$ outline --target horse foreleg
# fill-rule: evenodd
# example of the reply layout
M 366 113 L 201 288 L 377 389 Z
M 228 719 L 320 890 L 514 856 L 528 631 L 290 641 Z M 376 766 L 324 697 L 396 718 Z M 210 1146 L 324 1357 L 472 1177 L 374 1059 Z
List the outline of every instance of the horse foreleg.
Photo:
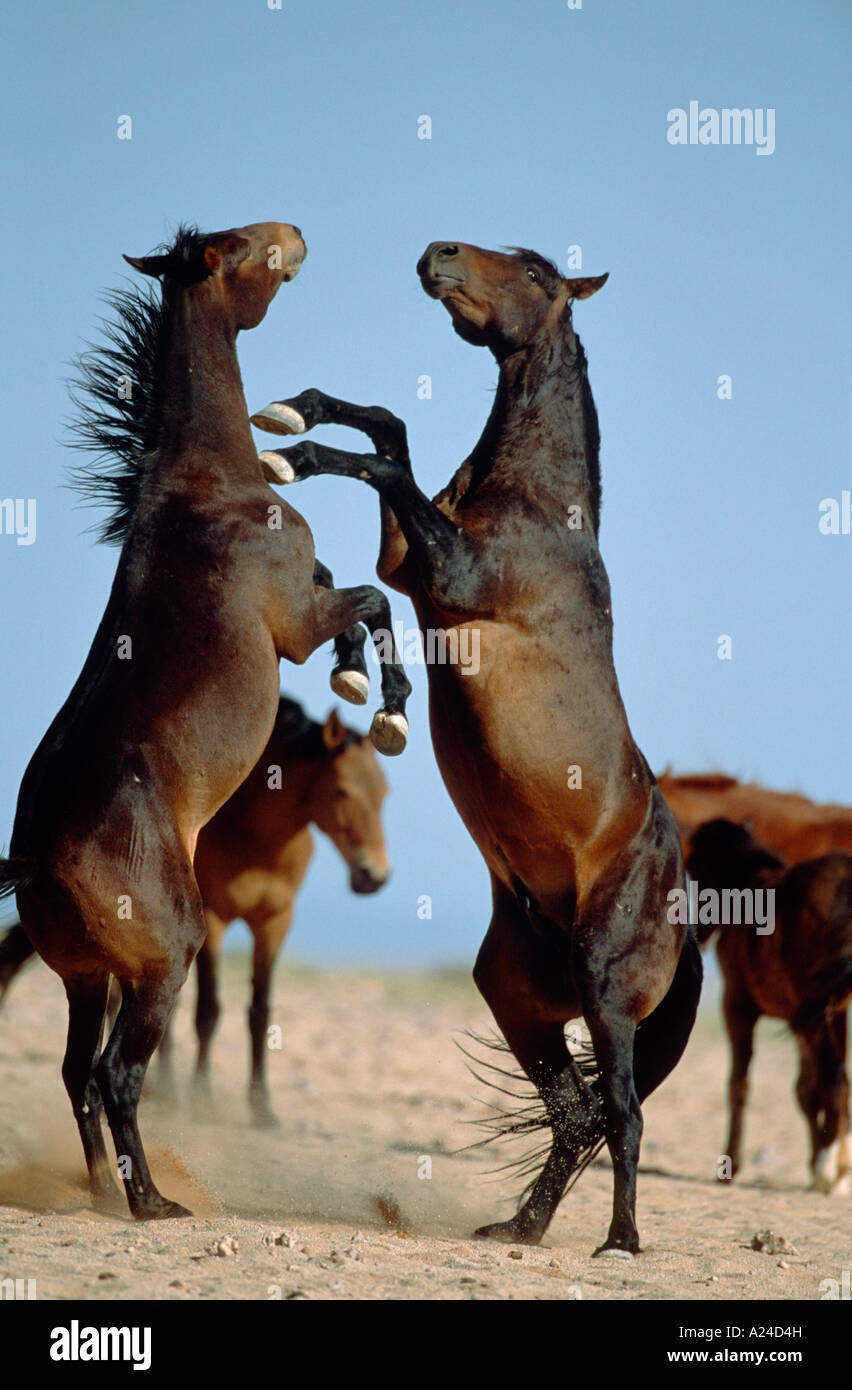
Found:
M 282 910 L 262 917 L 257 913 L 247 919 L 254 937 L 252 996 L 248 1016 L 251 1047 L 251 1073 L 249 1091 L 249 1102 L 254 1126 L 260 1128 L 274 1128 L 280 1123 L 272 1108 L 269 1094 L 267 1076 L 269 1009 L 272 973 L 279 949 L 292 923 L 293 909 L 291 904 Z
M 740 1167 L 744 1112 L 748 1093 L 748 1074 L 753 1053 L 753 1035 L 758 1016 L 758 1012 L 749 998 L 736 995 L 726 988 L 723 1001 L 723 1011 L 731 1052 L 731 1065 L 728 1088 L 729 1112 L 729 1130 L 724 1157 L 728 1158 L 730 1165 L 730 1175 L 722 1171 L 718 1172 L 719 1181 L 729 1181 L 735 1177 Z
M 797 1035 L 802 1061 L 802 1068 L 797 1086 L 797 1096 L 808 1121 L 812 1145 L 811 1165 L 814 1189 L 827 1194 L 845 1194 L 849 1185 L 847 1171 L 849 1084 L 845 1066 L 846 1040 L 846 1015 L 844 1011 L 828 1021 L 821 1019 Z
M 211 1056 L 213 1039 L 221 1014 L 218 986 L 218 969 L 221 941 L 226 925 L 219 916 L 209 909 L 205 909 L 207 936 L 196 957 L 196 977 L 197 983 L 195 1025 L 198 1046 L 195 1071 L 193 1079 L 193 1108 L 197 1119 L 208 1119 L 216 1116 L 211 1086 Z
M 487 603 L 493 580 L 486 551 L 472 535 L 455 524 L 417 485 L 407 465 L 378 455 L 354 453 L 307 441 L 283 450 L 269 451 L 260 455 L 261 460 L 274 458 L 292 474 L 290 481 L 300 481 L 315 476 L 333 475 L 364 481 L 375 489 L 395 516 L 409 548 L 410 556 L 428 595 L 439 608 L 460 618 L 478 615 Z
M 331 688 L 337 695 L 351 703 L 361 705 L 366 703 L 369 687 L 369 680 L 364 654 L 366 634 L 362 624 L 355 624 L 334 637 L 335 662 L 330 679 Z M 332 572 L 319 561 L 315 561 L 314 572 L 314 584 L 324 589 L 333 590 L 334 584 Z
M 408 463 L 409 459 L 406 427 L 403 421 L 384 408 L 376 406 L 364 407 L 332 397 L 313 387 L 294 397 L 272 403 L 251 417 L 251 424 L 270 433 L 290 435 L 303 432 L 320 425 L 335 424 L 360 430 L 369 437 L 377 452 L 388 458 Z
M 317 590 L 314 614 L 314 648 L 357 622 L 363 622 L 373 639 L 381 669 L 382 707 L 374 717 L 370 732 L 371 739 L 377 750 L 388 756 L 398 755 L 404 750 L 407 740 L 408 724 L 405 715 L 405 705 L 412 688 L 402 664 L 393 634 L 390 605 L 385 595 L 374 586 L 365 585 L 352 588 Z

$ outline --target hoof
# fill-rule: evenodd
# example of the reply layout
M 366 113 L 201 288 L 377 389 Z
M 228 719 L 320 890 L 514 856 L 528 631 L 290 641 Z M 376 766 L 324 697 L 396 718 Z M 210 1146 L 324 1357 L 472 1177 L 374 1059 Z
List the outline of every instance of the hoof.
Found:
M 176 1202 L 160 1199 L 160 1203 L 155 1206 L 137 1209 L 133 1213 L 134 1218 L 140 1221 L 173 1219 L 190 1217 L 194 1214 L 188 1209 Z
M 266 432 L 281 435 L 291 435 L 305 433 L 307 426 L 304 417 L 292 407 L 278 402 L 274 402 L 250 417 L 250 423 Z
M 486 1225 L 476 1229 L 473 1234 L 475 1239 L 490 1239 L 501 1243 L 516 1245 L 520 1244 L 529 1245 L 540 1245 L 541 1236 L 520 1233 L 518 1229 L 513 1222 L 509 1221 Z
M 813 1178 L 812 1185 L 815 1190 L 825 1195 L 831 1194 L 839 1178 L 840 1143 L 836 1141 L 818 1152 L 813 1163 Z
M 295 473 L 291 465 L 275 451 L 261 451 L 258 456 L 264 478 L 269 482 L 284 484 L 293 482 L 295 478 Z
M 128 1206 L 125 1196 L 114 1184 L 91 1191 L 92 1208 L 100 1213 L 114 1215 L 127 1216 Z
M 634 1253 L 628 1250 L 619 1247 L 611 1246 L 602 1246 L 593 1252 L 593 1258 L 624 1260 L 634 1260 Z
M 370 736 L 374 746 L 378 751 L 386 756 L 396 756 L 402 753 L 406 747 L 408 730 L 408 722 L 404 715 L 397 713 L 390 714 L 383 710 L 379 710 L 374 717 L 370 731 Z
M 280 1128 L 280 1121 L 274 1112 L 270 1109 L 253 1108 L 252 1112 L 251 1123 L 252 1127 L 256 1129 L 267 1130 L 272 1130 Z
M 332 673 L 330 680 L 331 688 L 335 694 L 352 704 L 362 705 L 366 703 L 369 690 L 369 677 L 361 672 L 351 670 Z

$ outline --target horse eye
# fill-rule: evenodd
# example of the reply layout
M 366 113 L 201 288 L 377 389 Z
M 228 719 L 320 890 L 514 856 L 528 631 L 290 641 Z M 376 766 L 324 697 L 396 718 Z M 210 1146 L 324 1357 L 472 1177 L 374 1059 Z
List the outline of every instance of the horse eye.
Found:
M 539 282 L 539 277 L 537 273 L 534 269 L 528 268 L 526 272 L 528 277 L 532 282 L 537 283 Z

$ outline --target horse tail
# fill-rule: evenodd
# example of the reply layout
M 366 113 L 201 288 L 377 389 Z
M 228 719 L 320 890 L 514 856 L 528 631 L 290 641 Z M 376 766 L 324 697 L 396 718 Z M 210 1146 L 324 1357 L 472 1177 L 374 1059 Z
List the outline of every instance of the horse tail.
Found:
M 640 1103 L 657 1088 L 680 1060 L 695 1022 L 703 978 L 703 965 L 694 930 L 690 925 L 684 941 L 675 974 L 668 992 L 653 1012 L 637 1026 L 634 1047 L 634 1079 Z
M 34 955 L 35 951 L 19 921 L 12 924 L 0 937 L 0 1005 L 12 981 L 26 962 Z
M 25 886 L 33 880 L 32 867 L 28 861 L 19 857 L 5 858 L 0 857 L 0 900 L 10 896 L 20 887 Z

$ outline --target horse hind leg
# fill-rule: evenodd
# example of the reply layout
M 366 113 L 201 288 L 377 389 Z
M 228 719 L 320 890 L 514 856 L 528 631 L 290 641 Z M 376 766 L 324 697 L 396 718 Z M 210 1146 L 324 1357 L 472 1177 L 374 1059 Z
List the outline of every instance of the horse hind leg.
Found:
M 505 1243 L 539 1245 L 572 1178 L 592 1155 L 601 1136 L 599 1101 L 580 1073 L 566 1046 L 563 1024 L 515 1026 L 502 1022 L 501 1028 L 512 1053 L 520 1060 L 525 1057 L 524 1069 L 538 1091 L 543 1107 L 541 1126 L 551 1130 L 551 1146 L 541 1170 L 529 1187 L 516 1215 L 508 1220 L 483 1226 L 474 1231 L 475 1237 L 492 1239 Z
M 179 991 L 186 978 L 186 965 L 181 965 L 164 978 L 123 983 L 123 998 L 116 1024 L 97 1067 L 96 1075 L 111 1131 L 131 1213 L 139 1220 L 171 1218 L 192 1215 L 183 1206 L 162 1196 L 153 1183 L 138 1128 L 137 1108 L 146 1069 L 174 1008 Z
M 495 906 L 489 930 L 480 950 L 474 970 L 475 983 L 490 1008 L 510 1050 L 538 1092 L 543 1112 L 530 1118 L 508 1116 L 492 1127 L 499 1133 L 524 1133 L 537 1129 L 551 1131 L 551 1145 L 542 1169 L 513 1218 L 478 1228 L 476 1236 L 512 1243 L 539 1244 L 546 1231 L 570 1180 L 582 1169 L 602 1138 L 601 1113 L 594 1091 L 590 1089 L 566 1046 L 564 1021 L 576 1014 L 577 999 L 560 993 L 545 997 L 540 981 L 564 978 L 566 962 L 557 947 L 543 938 L 531 937 L 528 920 L 516 897 L 492 878 Z M 532 1154 L 529 1161 L 520 1160 L 526 1173 L 538 1157 Z
M 116 1213 L 125 1210 L 123 1199 L 113 1178 L 104 1140 L 102 1125 L 103 1105 L 101 1094 L 95 1078 L 109 987 L 109 976 L 105 973 L 65 981 L 69 1009 L 67 1044 L 62 1069 L 62 1074 L 82 1142 L 88 1170 L 90 1190 L 95 1208 Z

